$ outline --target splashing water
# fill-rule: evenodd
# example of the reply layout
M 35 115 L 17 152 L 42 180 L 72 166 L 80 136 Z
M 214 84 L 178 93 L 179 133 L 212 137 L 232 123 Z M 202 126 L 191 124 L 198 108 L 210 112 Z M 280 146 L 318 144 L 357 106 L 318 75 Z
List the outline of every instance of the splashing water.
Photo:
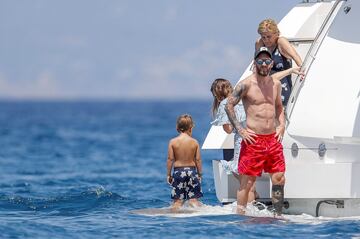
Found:
M 227 215 L 236 214 L 236 210 L 237 204 L 236 202 L 229 204 L 221 206 L 220 205 L 216 206 L 208 205 L 204 204 L 198 207 L 191 207 L 185 202 L 183 206 L 178 211 L 171 210 L 171 207 L 155 208 L 150 208 L 131 211 L 133 213 L 148 216 L 158 216 L 181 217 L 185 217 L 208 216 Z M 268 217 L 274 218 L 274 213 L 270 210 L 263 204 L 259 202 L 252 202 L 247 204 L 245 215 L 251 217 Z
M 155 208 L 149 208 L 130 211 L 132 213 L 145 216 L 153 216 L 151 217 L 161 216 L 179 218 L 207 216 L 235 215 L 236 216 L 237 202 L 233 202 L 233 203 L 225 205 L 217 205 L 215 206 L 203 204 L 202 206 L 198 207 L 192 207 L 185 203 L 182 208 L 174 212 L 171 207 Z M 307 214 L 293 215 L 284 214 L 281 216 L 274 216 L 274 213 L 270 207 L 268 207 L 260 202 L 255 202 L 255 201 L 247 204 L 245 211 L 245 215 L 240 215 L 243 216 L 258 218 L 267 218 L 277 220 L 285 221 L 293 223 L 306 224 L 310 224 L 315 225 L 327 222 L 339 221 L 348 220 L 360 220 L 360 217 L 326 218 L 328 217 L 315 217 Z

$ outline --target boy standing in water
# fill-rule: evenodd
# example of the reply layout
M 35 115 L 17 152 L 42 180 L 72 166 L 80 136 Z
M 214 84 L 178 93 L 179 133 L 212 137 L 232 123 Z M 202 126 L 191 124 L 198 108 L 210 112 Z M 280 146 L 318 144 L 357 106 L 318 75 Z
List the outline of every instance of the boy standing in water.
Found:
M 176 128 L 179 133 L 179 135 L 169 141 L 167 163 L 167 182 L 172 186 L 171 197 L 174 201 L 172 207 L 173 209 L 178 210 L 183 204 L 185 200 L 189 200 L 190 206 L 200 206 L 201 204 L 197 199 L 203 196 L 201 188 L 202 167 L 201 162 L 200 147 L 197 141 L 192 136 L 192 131 L 194 124 L 191 115 L 185 114 L 178 117 Z M 173 167 L 173 175 L 170 174 Z

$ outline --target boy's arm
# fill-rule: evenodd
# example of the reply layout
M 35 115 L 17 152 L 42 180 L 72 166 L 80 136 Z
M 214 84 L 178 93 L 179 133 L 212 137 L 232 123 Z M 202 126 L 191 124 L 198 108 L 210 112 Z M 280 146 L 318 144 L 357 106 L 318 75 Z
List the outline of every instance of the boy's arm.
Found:
M 170 140 L 168 147 L 167 165 L 167 181 L 170 185 L 171 184 L 172 178 L 171 173 L 175 157 L 174 158 L 174 154 L 171 141 Z
M 197 168 L 197 172 L 200 178 L 202 177 L 202 163 L 200 151 L 200 147 L 198 143 L 196 141 L 197 146 L 196 147 L 195 162 L 196 168 Z

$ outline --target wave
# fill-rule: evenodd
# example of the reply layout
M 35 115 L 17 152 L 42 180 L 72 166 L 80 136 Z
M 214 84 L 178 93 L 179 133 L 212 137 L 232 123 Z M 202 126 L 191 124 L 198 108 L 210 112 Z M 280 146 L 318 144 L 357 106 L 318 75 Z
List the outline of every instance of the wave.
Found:
M 63 195 L 47 198 L 41 198 L 27 197 L 16 195 L 0 195 L 0 211 L 29 211 L 44 212 L 54 214 L 68 214 L 86 212 L 97 208 L 102 210 L 119 201 L 126 201 L 127 199 L 115 193 L 106 190 L 101 186 L 89 188 L 85 191 L 80 192 L 66 193 Z

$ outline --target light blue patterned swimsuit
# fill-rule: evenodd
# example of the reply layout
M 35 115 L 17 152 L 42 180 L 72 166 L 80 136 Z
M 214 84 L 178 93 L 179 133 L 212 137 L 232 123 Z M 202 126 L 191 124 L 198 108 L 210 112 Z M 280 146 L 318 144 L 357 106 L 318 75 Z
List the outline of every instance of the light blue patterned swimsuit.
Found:
M 234 157 L 229 161 L 221 160 L 222 165 L 228 175 L 234 173 L 238 174 L 238 164 L 240 153 L 241 142 L 242 138 L 241 137 L 235 129 L 233 129 L 234 137 Z M 220 102 L 219 107 L 216 114 L 215 119 L 211 124 L 217 126 L 222 126 L 225 124 L 231 124 L 225 111 L 225 106 L 227 102 L 227 99 L 224 99 L 224 100 Z M 246 116 L 244 108 L 242 104 L 239 104 L 234 107 L 236 117 L 240 122 L 245 129 L 246 126 Z

